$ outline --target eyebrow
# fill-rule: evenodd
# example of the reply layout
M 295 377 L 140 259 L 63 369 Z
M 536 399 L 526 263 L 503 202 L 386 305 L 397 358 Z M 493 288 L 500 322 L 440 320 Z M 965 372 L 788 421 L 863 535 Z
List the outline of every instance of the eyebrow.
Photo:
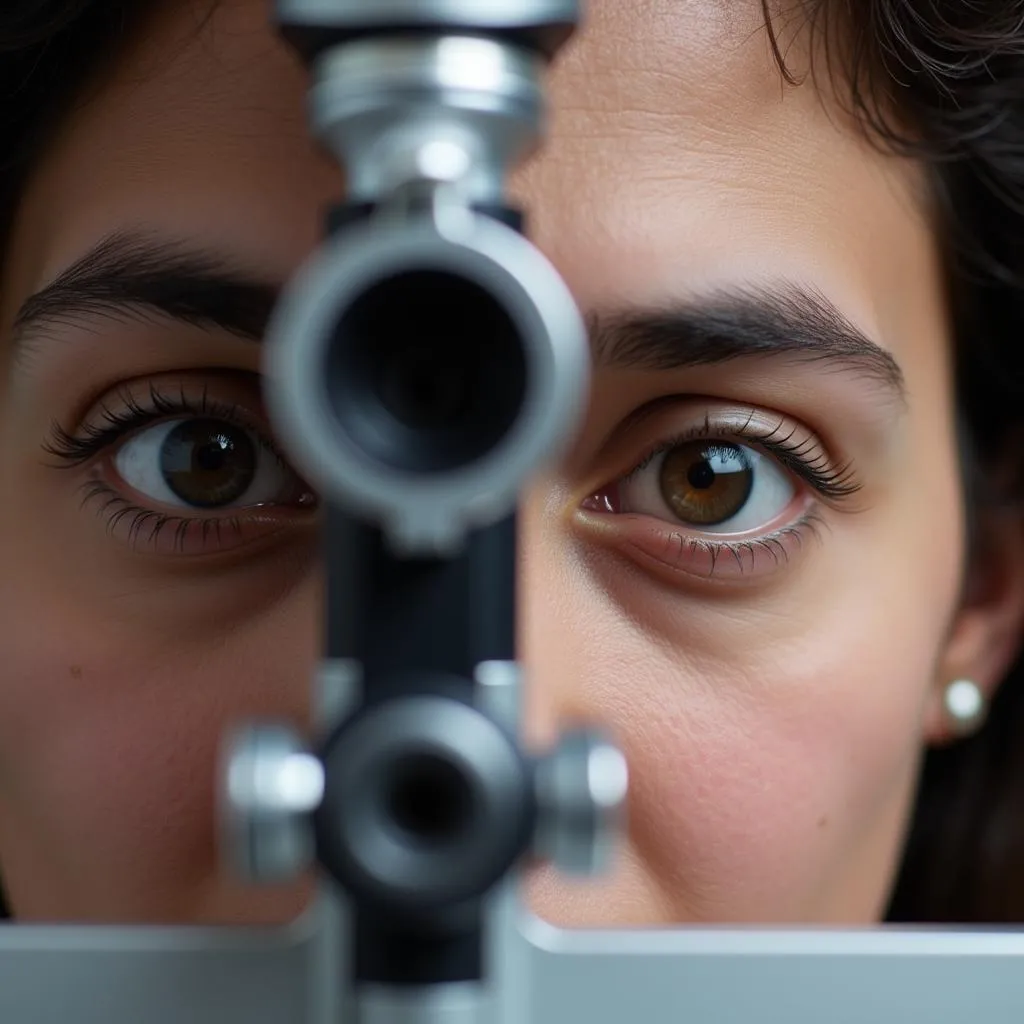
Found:
M 691 303 L 674 303 L 659 309 L 627 310 L 587 317 L 596 365 L 657 372 L 719 364 L 738 359 L 786 357 L 798 363 L 818 363 L 827 371 L 845 373 L 866 379 L 899 405 L 906 405 L 905 377 L 895 357 L 853 324 L 827 296 L 809 286 L 782 281 L 774 287 L 723 289 Z
M 281 291 L 281 285 L 256 279 L 253 273 L 219 252 L 190 246 L 176 239 L 167 239 L 124 230 L 106 237 L 41 290 L 28 298 L 17 311 L 12 327 L 15 355 L 31 344 L 32 337 L 48 327 L 94 316 L 136 320 L 154 314 L 196 327 L 224 331 L 249 341 L 261 341 Z
M 600 367 L 664 372 L 758 357 L 785 357 L 868 378 L 902 404 L 906 401 L 904 376 L 895 358 L 854 325 L 825 294 L 803 285 L 783 281 L 777 287 L 735 288 L 661 306 L 590 313 L 586 319 L 595 362 Z M 106 237 L 53 281 L 22 304 L 13 323 L 15 360 L 49 326 L 93 316 L 127 319 L 159 316 L 207 330 L 219 330 L 250 342 L 261 342 L 283 286 L 261 279 L 226 255 L 178 240 L 122 230 Z

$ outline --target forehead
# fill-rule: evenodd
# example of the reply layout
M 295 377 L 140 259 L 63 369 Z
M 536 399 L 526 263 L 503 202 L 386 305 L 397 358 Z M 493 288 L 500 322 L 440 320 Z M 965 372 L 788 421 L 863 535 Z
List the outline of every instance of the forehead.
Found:
M 930 235 L 911 198 L 912 169 L 874 153 L 815 86 L 785 87 L 771 56 L 759 0 L 587 0 L 585 25 L 551 73 L 548 141 L 541 154 L 512 177 L 511 194 L 529 207 L 533 237 L 554 259 L 583 303 L 650 300 L 721 278 L 758 278 L 770 273 L 802 278 L 882 320 L 903 279 L 929 259 Z M 222 0 L 204 21 L 205 3 L 164 3 L 129 56 L 108 75 L 95 99 L 74 117 L 30 189 L 20 219 L 33 229 L 15 236 L 23 250 L 12 271 L 27 291 L 48 279 L 115 226 L 140 223 L 225 242 L 249 255 L 256 271 L 284 279 L 321 236 L 323 210 L 343 188 L 340 170 L 307 136 L 305 70 L 274 35 L 266 0 Z M 801 64 L 804 41 L 798 38 L 788 55 Z

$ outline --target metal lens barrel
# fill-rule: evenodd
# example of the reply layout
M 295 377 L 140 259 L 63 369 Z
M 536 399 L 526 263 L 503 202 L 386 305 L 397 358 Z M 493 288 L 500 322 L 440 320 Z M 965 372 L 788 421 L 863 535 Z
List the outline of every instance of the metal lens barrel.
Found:
M 285 445 L 303 472 L 331 501 L 381 526 L 397 551 L 449 552 L 470 529 L 495 522 L 511 511 L 524 484 L 570 442 L 585 400 L 589 369 L 585 330 L 572 295 L 548 260 L 517 231 L 485 215 L 442 202 L 392 219 L 381 213 L 341 230 L 299 273 L 282 299 L 268 333 L 268 403 Z
M 526 398 L 529 356 L 518 327 L 500 300 L 477 283 L 447 270 L 405 270 L 370 287 L 340 315 L 327 357 L 326 382 L 336 423 L 369 459 L 398 471 L 429 474 L 451 471 L 483 459 L 499 445 L 521 416 Z

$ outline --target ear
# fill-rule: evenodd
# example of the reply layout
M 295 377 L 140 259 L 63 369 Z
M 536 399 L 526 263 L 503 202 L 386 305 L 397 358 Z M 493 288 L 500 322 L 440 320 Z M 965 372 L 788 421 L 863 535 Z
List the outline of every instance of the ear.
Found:
M 932 745 L 945 745 L 956 738 L 949 726 L 943 705 L 945 690 L 950 682 L 959 678 L 970 679 L 979 687 L 989 703 L 1024 647 L 1024 513 L 1019 509 L 987 514 L 979 529 L 981 539 L 967 567 L 963 597 L 951 625 L 944 648 L 937 663 L 937 676 L 928 699 L 925 720 L 925 740 Z

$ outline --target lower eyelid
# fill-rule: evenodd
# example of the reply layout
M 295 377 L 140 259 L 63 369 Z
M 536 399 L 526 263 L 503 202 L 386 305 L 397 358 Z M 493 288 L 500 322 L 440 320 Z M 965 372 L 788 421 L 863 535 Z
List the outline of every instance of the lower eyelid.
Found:
M 136 554 L 180 558 L 211 556 L 236 552 L 270 540 L 283 531 L 294 532 L 297 526 L 310 522 L 310 510 L 276 506 L 271 514 L 262 505 L 225 510 L 225 515 L 187 516 L 170 509 L 164 511 L 140 506 L 129 500 L 96 475 L 83 485 L 81 507 L 92 507 L 108 535 Z
M 600 544 L 619 551 L 637 560 L 671 582 L 694 581 L 727 581 L 735 584 L 752 583 L 772 575 L 795 561 L 807 546 L 807 541 L 819 533 L 824 521 L 813 507 L 806 507 L 802 516 L 771 532 L 744 536 L 698 534 L 649 516 L 629 513 L 609 513 L 578 510 L 577 523 Z

